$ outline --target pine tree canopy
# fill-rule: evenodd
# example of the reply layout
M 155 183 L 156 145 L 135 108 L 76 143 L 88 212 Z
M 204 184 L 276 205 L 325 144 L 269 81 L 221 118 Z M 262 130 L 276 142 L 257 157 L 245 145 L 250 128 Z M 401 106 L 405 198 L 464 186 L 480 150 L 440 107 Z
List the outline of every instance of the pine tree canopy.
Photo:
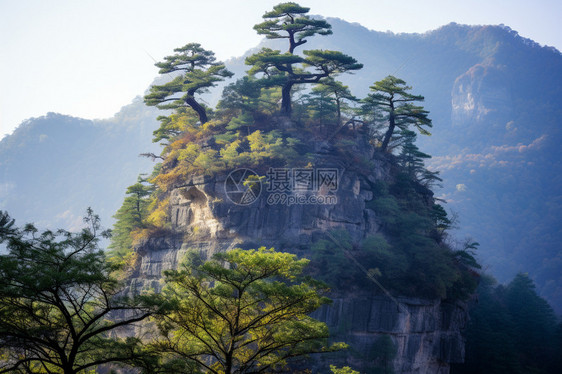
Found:
M 289 53 L 292 54 L 295 48 L 307 42 L 306 38 L 316 34 L 323 35 L 328 35 L 332 34 L 331 25 L 323 20 L 315 20 L 306 15 L 311 8 L 303 7 L 295 3 L 290 2 L 288 3 L 282 3 L 275 6 L 272 11 L 266 12 L 263 17 L 267 20 L 253 27 L 261 35 L 265 35 L 269 39 L 275 39 L 284 38 L 289 39 Z
M 369 88 L 373 91 L 363 101 L 363 110 L 375 112 L 374 116 L 378 125 L 389 126 L 382 140 L 382 151 L 386 150 L 397 128 L 403 131 L 408 130 L 410 126 L 414 126 L 422 135 L 431 135 L 425 127 L 432 127 L 432 123 L 428 116 L 429 112 L 422 107 L 412 103 L 424 101 L 424 97 L 420 95 L 414 95 L 408 92 L 412 88 L 403 80 L 392 76 L 388 76 L 382 80 L 377 82 Z
M 175 49 L 175 55 L 165 57 L 163 62 L 156 63 L 160 74 L 166 74 L 182 72 L 182 74 L 173 77 L 168 83 L 152 86 L 149 94 L 145 96 L 145 103 L 150 106 L 155 106 L 161 109 L 176 109 L 187 106 L 196 111 L 202 124 L 208 121 L 205 107 L 195 100 L 195 95 L 202 93 L 207 89 L 215 86 L 219 82 L 233 75 L 223 64 L 215 61 L 214 52 L 203 49 L 198 43 L 190 43 L 182 47 Z

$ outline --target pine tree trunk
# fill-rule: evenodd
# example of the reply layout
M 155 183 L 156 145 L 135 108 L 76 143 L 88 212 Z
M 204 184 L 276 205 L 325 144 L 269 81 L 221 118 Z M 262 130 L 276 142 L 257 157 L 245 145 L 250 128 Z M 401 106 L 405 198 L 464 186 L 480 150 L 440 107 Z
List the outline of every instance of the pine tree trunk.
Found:
M 187 97 L 185 101 L 192 109 L 196 111 L 200 120 L 201 124 L 207 123 L 208 119 L 204 107 L 199 104 L 193 97 Z
M 281 112 L 283 115 L 290 116 L 292 111 L 291 98 L 291 90 L 294 83 L 290 82 L 288 82 L 283 85 L 282 90 L 282 95 Z
M 394 105 L 394 104 L 391 100 L 390 104 L 389 123 L 389 127 L 385 135 L 382 146 L 381 145 L 382 151 L 386 151 L 387 148 L 393 134 L 395 127 Z

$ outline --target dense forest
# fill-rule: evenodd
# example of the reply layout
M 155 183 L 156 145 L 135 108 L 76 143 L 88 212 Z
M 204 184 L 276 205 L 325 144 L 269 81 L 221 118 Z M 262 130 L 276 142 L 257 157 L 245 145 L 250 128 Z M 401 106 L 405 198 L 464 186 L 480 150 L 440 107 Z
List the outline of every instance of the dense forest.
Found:
M 130 366 L 143 373 L 242 373 L 275 372 L 297 367 L 310 354 L 345 350 L 346 342 L 332 342 L 326 325 L 308 316 L 327 302 L 330 291 L 360 290 L 372 280 L 385 285 L 389 293 L 473 304 L 467 332 L 467 363 L 454 368 L 455 372 L 557 372 L 561 364 L 557 354 L 562 348 L 561 326 L 549 305 L 537 295 L 531 280 L 521 273 L 506 287 L 494 285 L 475 259 L 478 243 L 470 239 L 457 243 L 449 233 L 455 223 L 432 192 L 442 181 L 437 171 L 427 169 L 425 162 L 432 157 L 416 146 L 417 135 L 429 135 L 433 125 L 428 112 L 421 104 L 425 99 L 403 80 L 391 75 L 372 84 L 366 97 L 356 98 L 347 86 L 336 79 L 339 74 L 359 72 L 363 65 L 351 56 L 334 50 L 301 49 L 312 38 L 331 35 L 330 23 L 309 17 L 309 9 L 294 3 L 282 3 L 264 14 L 264 21 L 254 26 L 258 34 L 284 42 L 285 51 L 264 48 L 247 58 L 248 74 L 225 87 L 216 108 L 205 106 L 200 95 L 233 74 L 199 43 L 188 43 L 156 65 L 166 82 L 154 85 L 143 101 L 164 111 L 152 141 L 161 144 L 161 154 L 148 152 L 144 155 L 157 162 L 151 175 L 140 175 L 136 183 L 128 187 L 112 233 L 101 231 L 98 217 L 90 210 L 84 220 L 89 227 L 76 234 L 63 230 L 41 232 L 32 225 L 18 227 L 6 212 L 0 213 L 0 242 L 4 242 L 9 252 L 0 258 L 0 358 L 0 373 L 82 373 Z M 330 152 L 354 172 L 368 174 L 377 161 L 390 165 L 390 179 L 372 182 L 373 197 L 368 206 L 380 217 L 381 233 L 356 243 L 344 230 L 334 230 L 311 246 L 309 259 L 263 247 L 246 250 L 236 249 L 203 260 L 197 252 L 188 252 L 180 268 L 165 272 L 163 291 L 124 296 L 120 288 L 136 264 L 135 246 L 152 236 L 171 234 L 170 193 L 192 175 L 221 176 L 240 168 L 250 168 L 258 174 L 243 181 L 251 190 L 271 168 L 313 169 L 320 166 L 310 149 L 321 143 L 330 144 Z M 112 236 L 108 253 L 99 249 L 99 238 Z M 355 271 L 341 271 L 351 255 L 359 265 Z M 139 335 L 139 322 L 152 326 L 150 337 Z M 354 373 L 354 369 L 331 367 L 333 373 Z M 371 155 L 359 152 L 367 147 L 373 150 Z M 389 372 L 377 366 L 373 372 Z

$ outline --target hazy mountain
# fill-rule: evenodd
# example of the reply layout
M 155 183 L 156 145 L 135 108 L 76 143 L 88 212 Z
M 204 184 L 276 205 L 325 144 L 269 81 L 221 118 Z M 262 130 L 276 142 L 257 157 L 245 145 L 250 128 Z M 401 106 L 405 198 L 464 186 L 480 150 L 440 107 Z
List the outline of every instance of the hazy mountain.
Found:
M 111 217 L 120 206 L 127 186 L 133 183 L 139 173 L 151 171 L 152 161 L 139 157 L 140 153 L 157 149 L 151 142 L 152 132 L 156 125 L 156 110 L 146 107 L 139 98 L 132 103 L 124 107 L 112 119 L 92 121 L 53 113 L 24 121 L 15 131 L 0 142 L 0 209 L 7 210 L 19 223 L 34 222 L 40 227 L 55 228 L 62 227 L 73 229 L 80 227 L 85 210 L 91 206 L 101 217 L 105 226 L 112 226 Z
M 392 74 L 406 80 L 413 88 L 413 92 L 424 95 L 434 123 L 433 137 L 419 137 L 420 149 L 434 156 L 431 165 L 442 173 L 444 181 L 440 196 L 448 201 L 448 208 L 459 214 L 459 238 L 469 235 L 481 243 L 479 258 L 500 281 L 508 281 L 517 271 L 527 271 L 537 283 L 540 292 L 562 312 L 562 208 L 560 133 L 559 119 L 562 114 L 562 54 L 553 48 L 542 47 L 505 26 L 466 26 L 451 24 L 424 34 L 399 34 L 376 32 L 336 19 L 329 19 L 334 31 L 333 36 L 313 38 L 304 48 L 337 49 L 354 57 L 366 66 L 356 74 L 339 77 L 350 86 L 356 96 L 363 97 L 374 82 Z M 138 173 L 149 171 L 151 162 L 136 156 L 154 147 L 150 142 L 157 112 L 137 100 L 108 121 L 89 121 L 52 114 L 25 122 L 11 135 L 0 141 L 0 209 L 5 209 L 21 221 L 34 221 L 55 226 L 72 223 L 90 205 L 106 220 L 119 207 L 126 186 L 134 182 Z M 228 62 L 229 68 L 240 78 L 247 68 L 242 57 Z M 219 95 L 217 90 L 205 98 L 211 105 L 217 101 Z

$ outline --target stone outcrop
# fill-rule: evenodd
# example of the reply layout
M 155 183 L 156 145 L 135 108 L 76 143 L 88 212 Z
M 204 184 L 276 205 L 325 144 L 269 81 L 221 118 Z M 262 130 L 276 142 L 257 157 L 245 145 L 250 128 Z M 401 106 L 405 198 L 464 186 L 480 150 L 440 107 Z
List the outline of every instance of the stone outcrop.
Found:
M 335 339 L 345 341 L 356 351 L 363 353 L 350 356 L 346 363 L 354 367 L 366 369 L 375 367 L 391 369 L 396 373 L 449 373 L 449 363 L 458 363 L 464 361 L 464 341 L 460 332 L 466 323 L 467 315 L 466 307 L 460 303 L 453 304 L 443 303 L 439 300 L 431 300 L 399 297 L 393 300 L 386 296 L 364 295 L 340 296 L 333 298 L 333 303 L 316 312 L 313 316 L 326 322 L 335 335 Z M 386 364 L 377 352 L 377 341 L 384 335 L 389 336 L 393 344 L 394 360 Z
M 502 67 L 495 66 L 490 63 L 482 63 L 474 66 L 455 80 L 451 95 L 452 115 L 451 122 L 453 127 L 463 130 L 463 136 L 480 135 L 478 136 L 494 139 L 505 134 L 506 128 L 506 123 L 513 115 L 514 100 L 512 96 L 511 80 Z
M 311 244 L 324 237 L 329 229 L 346 229 L 353 241 L 358 242 L 381 231 L 377 214 L 366 204 L 373 199 L 373 186 L 379 181 L 389 181 L 391 177 L 390 163 L 383 159 L 371 159 L 372 169 L 365 174 L 331 156 L 334 152 L 319 144 L 315 168 L 337 169 L 338 184 L 336 188 L 297 193 L 293 191 L 288 195 L 304 194 L 336 198 L 329 204 L 274 204 L 267 183 L 262 183 L 260 197 L 250 204 L 238 205 L 231 202 L 225 184 L 227 177 L 194 177 L 177 186 L 170 194 L 171 231 L 148 238 L 137 247 L 138 263 L 130 283 L 130 291 L 138 292 L 144 288 L 159 288 L 162 271 L 177 267 L 187 250 L 198 250 L 205 259 L 214 253 L 238 247 L 244 248 L 269 247 L 306 256 Z M 464 343 L 460 333 L 466 318 L 466 310 L 460 305 L 443 304 L 440 300 L 428 300 L 405 298 L 392 299 L 386 296 L 373 283 L 373 292 L 347 295 L 333 294 L 333 304 L 315 312 L 315 317 L 326 322 L 337 340 L 344 340 L 351 345 L 350 354 L 334 356 L 334 360 L 360 369 L 374 366 L 373 350 L 378 339 L 386 335 L 391 339 L 395 355 L 386 365 L 398 373 L 448 373 L 450 363 L 463 361 Z M 372 148 L 363 143 L 363 152 L 373 158 Z

